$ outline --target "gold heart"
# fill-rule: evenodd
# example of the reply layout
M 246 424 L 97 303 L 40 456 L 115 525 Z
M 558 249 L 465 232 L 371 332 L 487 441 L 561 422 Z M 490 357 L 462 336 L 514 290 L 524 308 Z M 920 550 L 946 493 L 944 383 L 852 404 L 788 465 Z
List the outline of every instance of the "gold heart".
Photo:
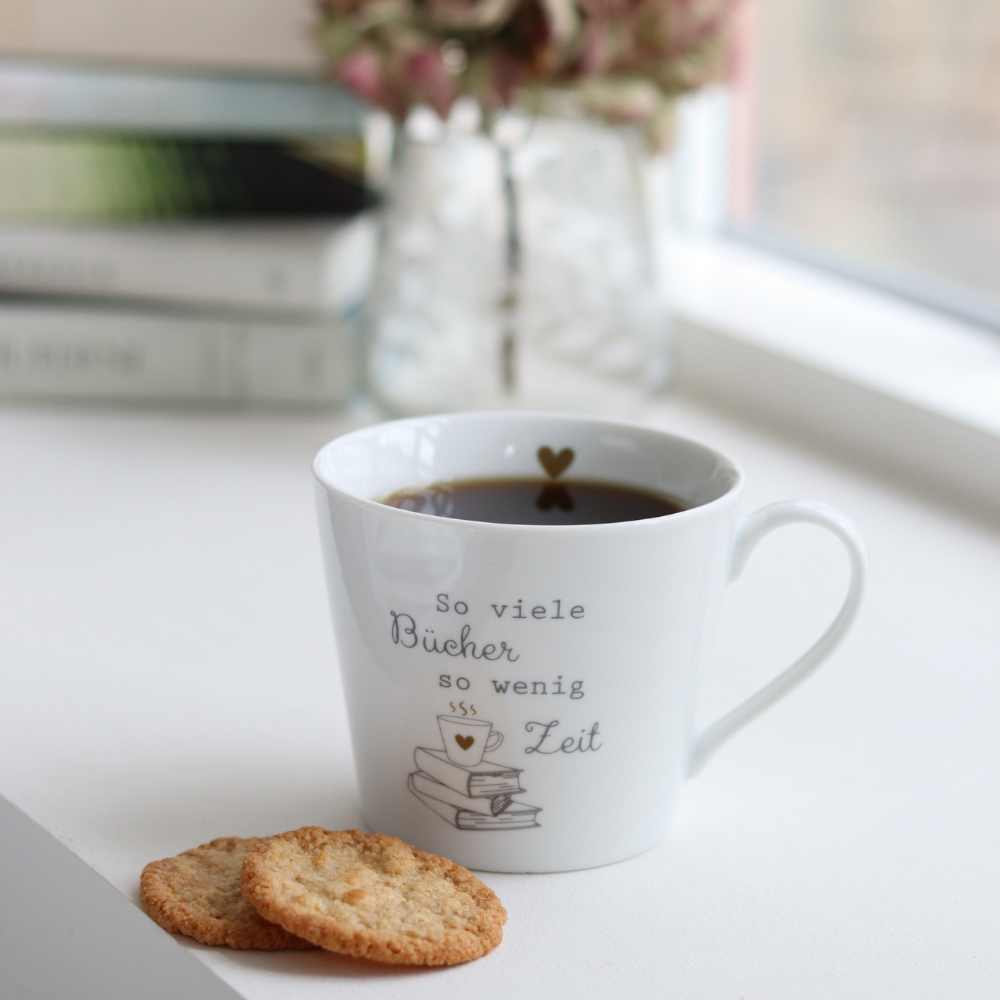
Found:
M 459 746 L 464 750 L 468 750 L 474 743 L 474 737 L 470 736 L 463 736 L 459 734 L 455 734 L 455 739 Z
M 557 455 L 549 446 L 544 446 L 538 449 L 537 456 L 539 461 L 550 477 L 556 478 L 571 465 L 575 457 L 574 451 L 570 448 L 563 448 Z

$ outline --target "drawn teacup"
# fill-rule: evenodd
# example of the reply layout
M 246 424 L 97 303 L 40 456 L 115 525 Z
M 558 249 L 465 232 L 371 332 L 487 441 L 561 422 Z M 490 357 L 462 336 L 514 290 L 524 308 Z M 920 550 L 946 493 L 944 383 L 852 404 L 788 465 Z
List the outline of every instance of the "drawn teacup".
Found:
M 483 720 L 443 715 L 437 717 L 447 756 L 454 763 L 466 766 L 474 766 L 480 764 L 485 753 L 498 748 L 504 739 L 500 732 L 491 732 L 492 723 Z

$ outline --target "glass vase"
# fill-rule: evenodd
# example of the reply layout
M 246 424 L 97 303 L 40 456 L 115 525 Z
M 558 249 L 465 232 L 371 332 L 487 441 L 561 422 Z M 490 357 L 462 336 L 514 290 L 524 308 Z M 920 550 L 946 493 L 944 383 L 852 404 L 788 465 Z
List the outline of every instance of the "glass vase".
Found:
M 473 127 L 412 118 L 398 138 L 384 216 L 381 247 L 369 315 L 368 378 L 373 397 L 391 414 L 404 415 L 458 410 L 523 408 L 630 414 L 669 376 L 669 339 L 656 204 L 665 204 L 665 170 L 648 156 L 638 131 L 605 125 L 581 116 L 518 117 L 494 127 L 491 136 Z

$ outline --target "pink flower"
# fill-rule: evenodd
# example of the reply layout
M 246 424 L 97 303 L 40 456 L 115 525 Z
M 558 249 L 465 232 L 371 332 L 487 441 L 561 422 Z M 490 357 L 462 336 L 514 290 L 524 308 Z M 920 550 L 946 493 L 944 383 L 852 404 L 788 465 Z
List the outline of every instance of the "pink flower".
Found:
M 650 135 L 664 136 L 669 132 L 672 102 L 677 96 L 723 76 L 732 63 L 728 56 L 728 27 L 736 0 L 320 0 L 322 22 L 319 37 L 331 60 L 331 74 L 367 100 L 402 118 L 415 104 L 428 104 L 445 116 L 460 93 L 475 96 L 487 110 L 512 104 L 521 88 L 543 86 L 587 88 L 586 104 L 609 121 L 641 121 Z M 441 52 L 452 56 L 446 65 Z
M 455 99 L 459 96 L 454 77 L 449 74 L 445 67 L 440 46 L 425 48 L 409 56 L 405 62 L 405 69 L 397 81 L 397 88 L 401 88 L 401 96 L 408 98 L 411 104 L 420 103 L 428 103 L 443 119 L 447 116 Z
M 393 110 L 391 98 L 382 76 L 379 56 L 373 48 L 363 48 L 348 57 L 333 68 L 332 76 L 366 100 L 387 110 Z

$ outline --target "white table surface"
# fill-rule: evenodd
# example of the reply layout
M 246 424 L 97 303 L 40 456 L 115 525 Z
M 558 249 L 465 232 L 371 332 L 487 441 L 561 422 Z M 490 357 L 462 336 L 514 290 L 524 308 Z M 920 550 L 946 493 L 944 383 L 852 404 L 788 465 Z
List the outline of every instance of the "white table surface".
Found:
M 1000 983 L 1000 534 L 823 456 L 681 400 L 659 406 L 651 420 L 730 451 L 749 473 L 745 510 L 782 497 L 817 497 L 855 517 L 872 550 L 870 591 L 855 631 L 818 675 L 735 739 L 685 789 L 672 832 L 661 846 L 631 861 L 592 871 L 542 876 L 484 875 L 510 913 L 502 946 L 478 962 L 439 971 L 384 968 L 327 954 L 252 954 L 200 947 L 155 931 L 187 963 L 202 964 L 247 1000 L 342 998 L 676 997 L 681 998 L 995 998 Z M 138 877 L 143 864 L 222 835 L 264 835 L 312 823 L 340 829 L 361 823 L 319 556 L 309 470 L 312 455 L 338 428 L 331 419 L 0 409 L 0 792 L 109 882 L 128 917 L 138 922 Z M 766 540 L 729 596 L 719 641 L 704 681 L 701 715 L 708 722 L 790 660 L 834 613 L 846 581 L 846 560 L 833 540 L 815 528 L 793 526 Z M 53 934 L 47 963 L 78 962 Z M 4 971 L 31 996 L 31 968 Z M 10 898 L 2 897 L 0 916 L 15 927 Z

